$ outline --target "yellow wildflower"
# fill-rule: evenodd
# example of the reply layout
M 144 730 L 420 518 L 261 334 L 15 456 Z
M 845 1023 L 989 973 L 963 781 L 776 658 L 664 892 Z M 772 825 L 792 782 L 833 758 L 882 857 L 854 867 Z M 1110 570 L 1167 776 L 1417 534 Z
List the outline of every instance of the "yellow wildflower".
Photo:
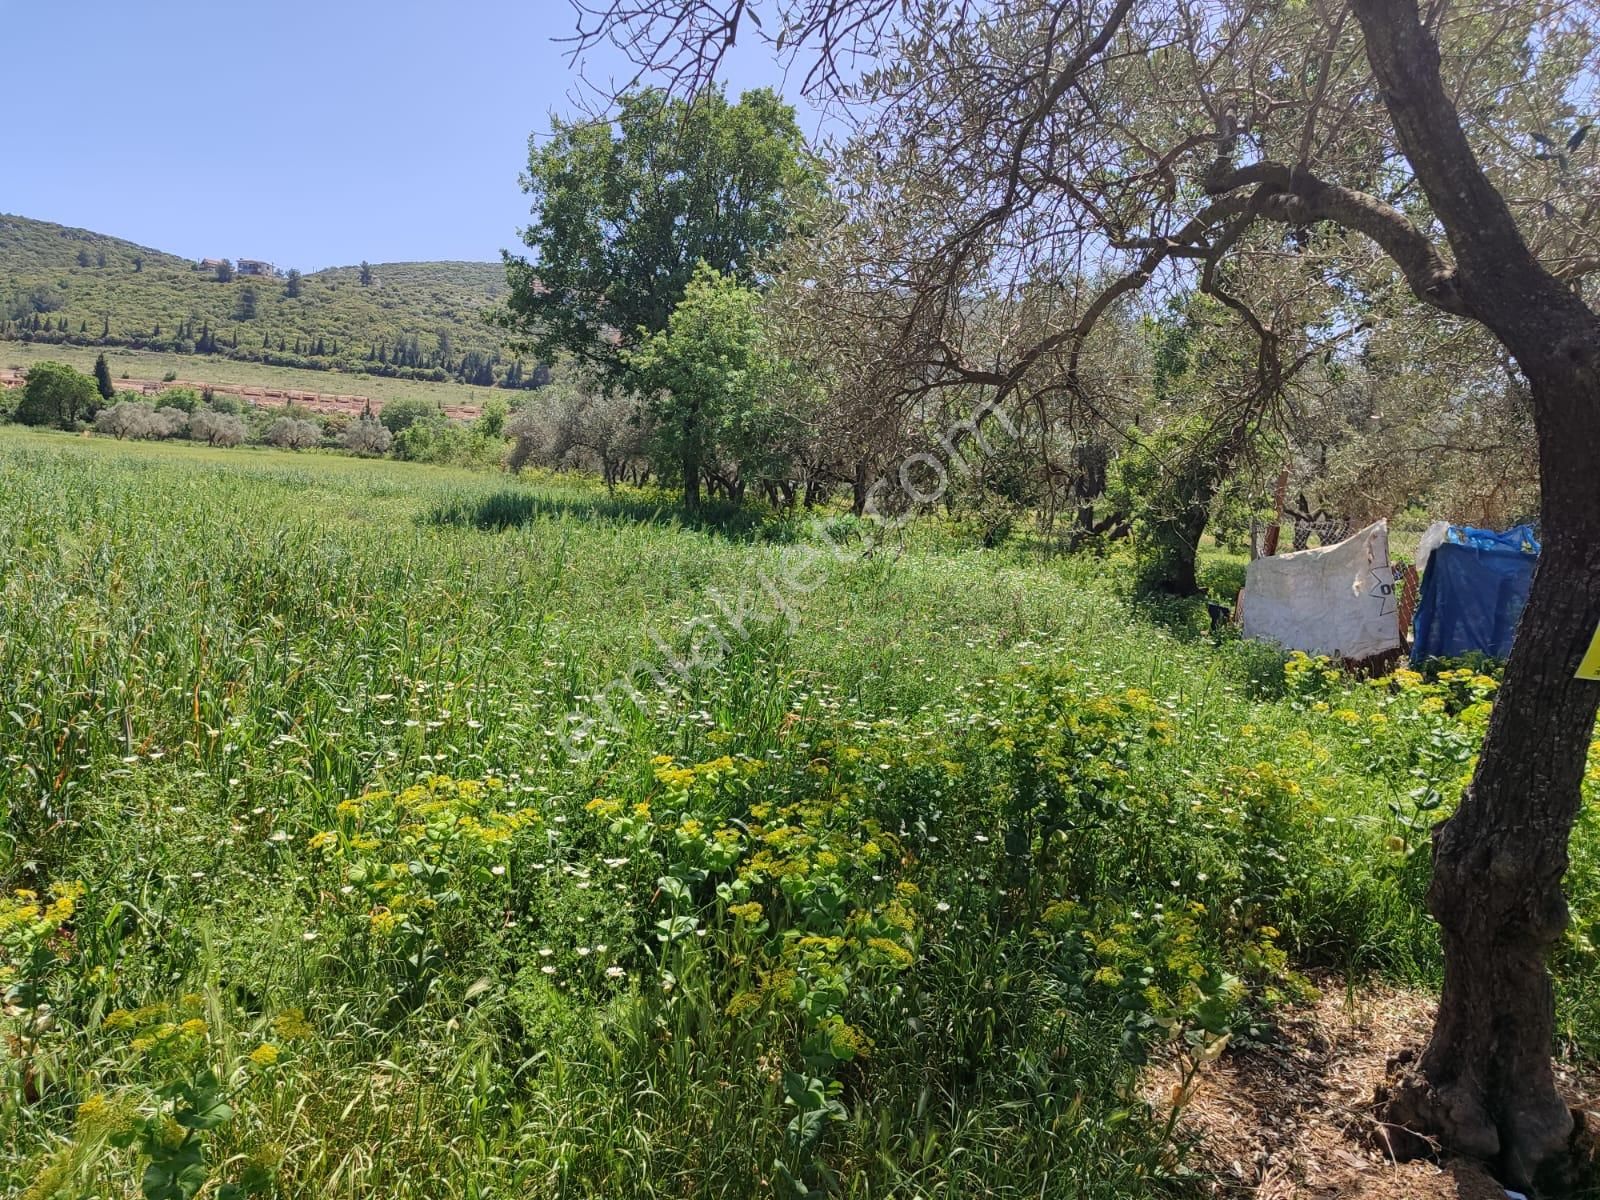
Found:
M 313 1031 L 300 1008 L 291 1008 L 278 1015 L 272 1022 L 273 1028 L 280 1038 L 290 1041 L 308 1038 L 312 1035 Z

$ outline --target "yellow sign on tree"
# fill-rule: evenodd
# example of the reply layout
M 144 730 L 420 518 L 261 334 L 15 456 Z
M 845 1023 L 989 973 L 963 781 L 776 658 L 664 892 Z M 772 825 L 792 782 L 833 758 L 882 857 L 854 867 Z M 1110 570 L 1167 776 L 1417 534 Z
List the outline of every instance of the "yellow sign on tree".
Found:
M 1600 627 L 1596 632 L 1584 657 L 1580 664 L 1576 674 L 1579 679 L 1600 680 Z

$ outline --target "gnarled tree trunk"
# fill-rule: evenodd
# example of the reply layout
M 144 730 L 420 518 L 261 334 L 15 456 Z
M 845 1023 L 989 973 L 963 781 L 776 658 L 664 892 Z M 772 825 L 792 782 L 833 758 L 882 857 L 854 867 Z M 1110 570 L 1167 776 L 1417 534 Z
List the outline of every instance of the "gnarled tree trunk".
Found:
M 1556 1089 L 1551 1062 L 1554 1032 L 1553 990 L 1544 959 L 1565 928 L 1568 913 L 1561 885 L 1600 693 L 1600 684 L 1574 677 L 1600 616 L 1600 318 L 1535 260 L 1501 196 L 1482 173 L 1441 83 L 1438 46 L 1419 22 L 1416 0 L 1351 0 L 1400 142 L 1448 236 L 1456 261 L 1453 278 L 1440 275 L 1439 287 L 1454 289 L 1453 308 L 1481 322 L 1511 351 L 1530 383 L 1540 448 L 1543 552 L 1472 783 L 1455 814 L 1436 828 L 1429 904 L 1441 927 L 1447 969 L 1434 1031 L 1419 1063 L 1395 1090 L 1387 1111 L 1391 1121 L 1493 1162 L 1513 1187 L 1560 1180 L 1573 1121 Z

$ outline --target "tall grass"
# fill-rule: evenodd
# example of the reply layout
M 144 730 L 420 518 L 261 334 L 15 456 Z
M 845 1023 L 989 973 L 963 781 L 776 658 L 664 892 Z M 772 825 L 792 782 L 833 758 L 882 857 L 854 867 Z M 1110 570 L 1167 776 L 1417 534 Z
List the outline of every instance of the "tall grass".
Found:
M 569 756 L 560 733 L 618 675 L 683 643 L 686 624 L 751 591 L 805 528 L 761 518 L 697 526 L 645 494 L 612 498 L 581 479 L 510 480 L 403 464 L 90 441 L 0 429 L 0 869 L 8 889 L 83 885 L 59 926 L 24 946 L 29 918 L 0 915 L 7 962 L 48 1010 L 16 1005 L 0 1115 L 0 1179 L 30 1196 L 138 1196 L 152 1154 L 127 1132 L 210 1069 L 229 1096 L 231 1118 L 174 1145 L 199 1147 L 205 1185 L 281 1197 L 1199 1195 L 1183 1150 L 1131 1089 L 1138 1061 L 1157 1041 L 1264 1038 L 1308 966 L 1429 983 L 1439 956 L 1421 905 L 1430 789 L 1446 797 L 1470 762 L 1471 718 L 1404 695 L 1283 671 L 1280 659 L 1139 617 L 1108 582 L 1113 565 L 976 551 L 928 527 L 893 553 L 831 555 L 819 586 L 794 598 L 795 623 L 758 624 L 673 693 L 648 688 L 590 757 Z M 1593 832 L 1585 823 L 1574 859 L 1579 933 L 1563 962 L 1562 1011 L 1573 1042 L 1594 1047 Z M 130 1039 L 188 1013 L 205 1031 L 172 1050 Z M 490 806 L 436 780 L 496 781 Z M 480 833 L 506 814 L 521 814 L 504 838 Z

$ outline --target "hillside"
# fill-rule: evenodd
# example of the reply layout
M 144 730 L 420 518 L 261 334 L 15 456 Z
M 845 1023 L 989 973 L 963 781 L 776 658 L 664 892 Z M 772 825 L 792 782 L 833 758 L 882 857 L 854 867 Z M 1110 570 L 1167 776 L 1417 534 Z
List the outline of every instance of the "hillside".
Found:
M 212 355 L 265 366 L 362 373 L 406 380 L 517 387 L 531 382 L 536 369 L 501 350 L 501 336 L 484 315 L 498 302 L 505 286 L 503 268 L 494 263 L 438 262 L 372 264 L 370 284 L 362 284 L 360 267 L 338 267 L 303 275 L 298 296 L 290 297 L 286 277 L 238 275 L 224 283 L 214 268 L 114 237 L 16 216 L 0 215 L 0 340 L 128 348 L 184 355 Z M 181 372 L 204 378 L 204 367 Z

